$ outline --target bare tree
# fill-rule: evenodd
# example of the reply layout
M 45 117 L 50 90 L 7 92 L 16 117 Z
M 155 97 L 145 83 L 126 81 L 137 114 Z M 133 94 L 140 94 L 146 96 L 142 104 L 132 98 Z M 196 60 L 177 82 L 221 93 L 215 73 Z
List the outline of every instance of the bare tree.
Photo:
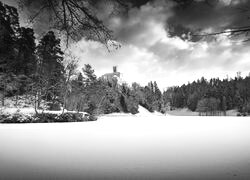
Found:
M 69 52 L 65 54 L 64 62 L 65 72 L 65 78 L 62 89 L 63 101 L 63 112 L 62 112 L 63 114 L 66 106 L 66 101 L 67 97 L 72 90 L 72 88 L 71 77 L 72 79 L 74 75 L 77 75 L 77 67 L 79 59 L 75 56 Z
M 112 42 L 110 43 L 115 46 L 118 44 L 112 43 L 114 38 L 111 30 L 106 27 L 103 22 L 98 16 L 96 4 L 99 1 L 87 0 L 20 0 L 20 7 L 31 7 L 35 4 L 39 4 L 39 8 L 31 14 L 30 21 L 32 22 L 36 20 L 38 16 L 43 16 L 45 13 L 50 16 L 52 28 L 58 30 L 66 36 L 67 46 L 70 39 L 77 41 L 83 37 L 90 39 L 98 40 L 99 41 L 107 46 L 110 45 L 108 42 Z M 126 1 L 118 0 L 105 0 L 106 5 L 112 5 L 113 12 L 109 13 L 113 16 L 115 12 L 118 12 L 120 7 L 125 8 L 129 7 Z

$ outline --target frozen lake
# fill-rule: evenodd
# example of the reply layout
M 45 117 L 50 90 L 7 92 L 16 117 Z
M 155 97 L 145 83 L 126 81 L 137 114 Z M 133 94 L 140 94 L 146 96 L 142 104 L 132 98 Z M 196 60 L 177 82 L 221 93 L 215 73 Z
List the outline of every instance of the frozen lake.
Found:
M 96 122 L 45 124 L 0 124 L 0 179 L 112 179 L 247 179 L 250 175 L 250 119 L 238 117 L 184 117 L 153 115 L 142 113 L 134 116 L 130 115 L 112 115 L 101 117 Z

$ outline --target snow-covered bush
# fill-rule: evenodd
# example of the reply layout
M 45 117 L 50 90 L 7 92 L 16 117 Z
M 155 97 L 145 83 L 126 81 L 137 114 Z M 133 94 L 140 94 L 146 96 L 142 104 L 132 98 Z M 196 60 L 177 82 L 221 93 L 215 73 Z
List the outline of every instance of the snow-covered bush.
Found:
M 25 114 L 20 113 L 16 113 L 14 114 L 1 114 L 0 117 L 1 121 L 0 122 L 5 123 L 30 123 L 32 120 L 32 116 Z
M 81 113 L 77 113 L 69 112 L 62 114 L 47 113 L 35 114 L 32 115 L 20 113 L 19 114 L 18 112 L 13 114 L 5 113 L 0 114 L 0 123 L 44 123 L 63 122 L 75 122 L 92 121 L 96 121 L 97 119 L 98 118 L 92 115 Z

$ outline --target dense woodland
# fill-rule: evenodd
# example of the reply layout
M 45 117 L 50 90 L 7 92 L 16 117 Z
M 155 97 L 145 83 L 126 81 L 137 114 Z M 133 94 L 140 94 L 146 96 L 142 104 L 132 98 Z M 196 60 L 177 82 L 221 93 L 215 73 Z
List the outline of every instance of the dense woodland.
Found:
M 157 110 L 160 111 L 162 103 L 161 93 L 156 83 L 150 82 L 148 86 L 141 88 L 138 84 L 134 83 L 132 87 L 126 84 L 118 84 L 115 78 L 112 82 L 102 80 L 96 76 L 91 65 L 87 64 L 80 71 L 77 62 L 77 58 L 68 53 L 63 52 L 60 45 L 61 41 L 53 31 L 49 31 L 39 40 L 35 38 L 35 34 L 32 28 L 20 27 L 18 13 L 16 8 L 0 3 L 0 57 L 0 83 L 1 105 L 5 107 L 5 99 L 9 97 L 15 97 L 18 105 L 19 96 L 24 96 L 29 98 L 36 111 L 42 108 L 42 101 L 46 103 L 48 109 L 55 110 L 66 109 L 72 111 L 84 111 L 93 114 L 105 114 L 114 112 L 137 113 L 139 104 L 141 104 L 151 111 Z
M 52 31 L 47 32 L 41 39 L 36 39 L 34 30 L 32 28 L 20 27 L 18 13 L 16 8 L 0 3 L 0 88 L 1 106 L 5 106 L 5 99 L 9 97 L 16 97 L 16 105 L 20 96 L 29 98 L 30 102 L 36 111 L 44 107 L 44 101 L 48 110 L 56 110 L 83 111 L 93 115 L 108 114 L 114 112 L 121 112 L 137 114 L 139 104 L 152 112 L 156 111 L 164 113 L 167 110 L 172 110 L 176 108 L 188 108 L 192 111 L 198 111 L 202 115 L 225 115 L 227 110 L 236 109 L 242 113 L 250 113 L 250 77 L 243 78 L 239 76 L 234 79 L 215 79 L 207 80 L 203 78 L 197 81 L 178 87 L 171 87 L 162 93 L 158 87 L 157 82 L 149 82 L 147 86 L 141 86 L 137 83 L 133 83 L 131 86 L 127 84 L 119 84 L 115 78 L 112 82 L 103 80 L 95 75 L 94 69 L 88 63 L 82 68 L 78 67 L 77 58 L 68 53 L 62 51 L 60 38 Z
M 222 80 L 218 79 L 213 79 L 207 80 L 203 78 L 192 83 L 178 87 L 172 87 L 163 93 L 164 102 L 169 104 L 171 108 L 182 108 L 187 107 L 193 111 L 197 111 L 204 114 L 212 115 L 218 113 L 224 113 L 228 110 L 235 109 L 242 113 L 250 113 L 250 76 L 242 78 L 238 72 L 238 76 L 233 79 L 226 79 Z

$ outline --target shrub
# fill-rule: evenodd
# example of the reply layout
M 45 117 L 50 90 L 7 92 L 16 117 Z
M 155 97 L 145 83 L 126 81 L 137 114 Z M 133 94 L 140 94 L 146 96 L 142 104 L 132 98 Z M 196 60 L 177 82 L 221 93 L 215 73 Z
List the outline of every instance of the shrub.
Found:
M 32 117 L 31 117 L 27 115 L 17 113 L 12 115 L 10 114 L 8 114 L 0 115 L 0 119 L 3 120 L 0 122 L 5 123 L 30 123 L 32 121 Z
M 44 113 L 42 114 L 38 114 L 34 116 L 34 122 L 41 123 L 45 123 L 54 122 L 57 116 L 56 114 Z
M 241 114 L 239 113 L 237 113 L 237 116 L 241 116 Z
M 160 113 L 163 114 L 167 113 L 166 112 L 166 109 L 161 109 Z
M 247 103 L 243 105 L 242 109 L 242 113 L 249 114 L 250 114 L 250 104 L 248 101 Z
M 97 119 L 97 117 L 93 115 L 91 115 L 88 117 L 88 121 L 96 121 Z
M 73 119 L 73 115 L 69 113 L 65 113 L 60 115 L 59 115 L 55 118 L 55 122 L 73 122 L 76 120 Z
M 0 117 L 0 123 L 44 123 L 63 122 L 73 122 L 92 121 L 96 121 L 97 119 L 97 117 L 93 115 L 80 113 L 66 113 L 58 115 L 58 114 L 45 113 L 41 114 L 37 114 L 33 116 L 30 116 L 22 114 L 17 113 L 13 115 L 9 114 L 1 114 Z
M 85 114 L 83 118 L 85 122 L 86 121 L 96 121 L 97 119 L 97 117 L 93 115 Z
M 196 112 L 197 110 L 200 114 L 201 116 L 202 114 L 209 115 L 218 115 L 219 108 L 220 100 L 215 98 L 204 98 L 198 101 Z
M 91 101 L 90 103 L 89 101 L 88 107 L 85 111 L 90 114 L 94 114 L 97 109 L 97 106 L 95 102 Z
M 133 106 L 130 110 L 131 114 L 136 114 L 140 111 L 138 111 L 138 106 L 137 108 Z
M 106 102 L 105 100 L 100 108 L 100 111 L 104 113 L 104 114 L 108 114 L 116 112 L 120 112 L 120 110 L 116 104 L 114 103 L 116 102 L 111 103 L 110 100 L 106 100 Z
M 199 99 L 198 98 L 198 94 L 196 93 L 192 93 L 194 94 L 189 95 L 187 101 L 187 106 L 191 111 L 195 111 L 197 106 L 198 101 Z
M 61 110 L 61 104 L 58 102 L 54 103 L 49 103 L 48 102 L 49 110 L 53 111 L 57 111 Z

